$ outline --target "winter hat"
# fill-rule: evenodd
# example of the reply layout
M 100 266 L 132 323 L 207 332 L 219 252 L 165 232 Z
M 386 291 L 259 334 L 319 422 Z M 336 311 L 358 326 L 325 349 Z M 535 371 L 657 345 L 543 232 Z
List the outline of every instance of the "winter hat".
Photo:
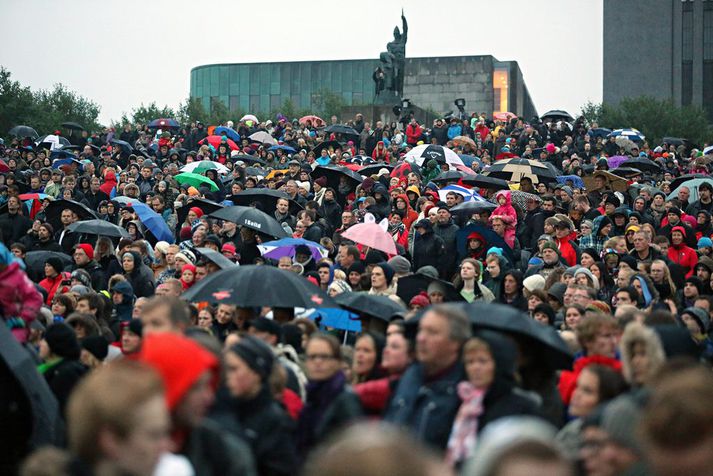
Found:
M 580 267 L 575 271 L 574 276 L 576 279 L 578 275 L 585 275 L 590 279 L 592 283 L 594 283 L 595 288 L 598 288 L 598 280 L 597 280 L 589 269 L 582 267 Z
M 327 178 L 323 176 L 318 178 L 313 182 L 319 185 L 323 188 L 326 187 L 327 183 Z
M 165 241 L 158 241 L 154 247 L 154 250 L 159 252 L 164 255 L 168 252 L 169 243 Z
M 198 216 L 196 217 L 200 218 L 203 216 L 204 212 L 198 207 L 191 207 L 190 209 L 189 207 L 189 212 L 193 212 Z
M 74 360 L 79 359 L 81 353 L 81 349 L 74 330 L 68 325 L 64 323 L 54 323 L 47 328 L 44 338 L 53 354 L 65 358 Z
M 528 266 L 535 266 L 542 265 L 544 262 L 540 257 L 536 256 L 534 256 L 528 260 Z
M 418 269 L 415 273 L 423 275 L 436 279 L 438 278 L 438 272 L 435 267 L 431 266 L 432 265 L 427 265 Z
M 395 273 L 400 276 L 409 274 L 411 270 L 411 263 L 407 259 L 402 256 L 396 255 L 386 262 L 393 268 Z
M 96 358 L 101 361 L 105 359 L 108 354 L 108 348 L 109 344 L 105 337 L 98 335 L 96 336 L 90 336 L 82 339 L 81 343 L 81 347 L 89 352 Z
M 250 368 L 260 376 L 262 381 L 265 382 L 271 374 L 274 362 L 274 356 L 271 348 L 266 343 L 251 335 L 248 335 L 241 338 L 239 342 L 231 347 L 230 350 L 240 357 Z
M 635 271 L 637 270 L 638 266 L 636 260 L 633 256 L 626 254 L 625 254 L 621 256 L 620 257 L 619 263 L 625 263 L 631 268 Z
M 363 274 L 365 271 L 365 265 L 360 261 L 355 261 L 347 270 L 347 275 L 352 273 L 356 273 Z
M 626 227 L 625 232 L 628 233 L 631 231 L 635 232 L 635 233 L 640 231 L 640 227 L 637 225 L 631 224 Z
M 188 264 L 184 264 L 181 268 L 181 274 L 185 271 L 191 271 L 195 276 L 196 270 L 196 266 L 190 263 L 186 263 Z
M 671 233 L 674 233 L 672 232 L 676 231 L 680 232 L 683 236 L 685 239 L 686 235 L 686 232 L 683 226 L 675 226 L 671 229 Z
M 383 271 L 387 281 L 387 285 L 391 286 L 395 272 L 394 268 L 387 262 L 383 261 L 376 264 L 376 266 L 380 267 Z
M 40 227 L 44 227 L 48 232 L 50 236 L 53 236 L 54 234 L 54 229 L 52 225 L 50 223 L 46 222 L 40 225 Z
M 575 265 L 565 269 L 564 276 L 570 276 L 574 277 L 576 272 L 580 267 L 580 265 Z
M 216 245 L 219 249 L 221 245 L 221 241 L 220 239 L 217 235 L 213 234 L 209 234 L 205 239 L 205 243 L 211 243 L 215 245 Z
M 433 281 L 428 285 L 427 290 L 427 292 L 429 295 L 433 293 L 439 293 L 443 295 L 444 296 L 446 296 L 447 292 L 447 291 L 444 285 L 439 281 Z
M 55 256 L 53 256 L 49 258 L 44 263 L 50 265 L 58 274 L 62 272 L 64 268 L 63 264 L 61 259 Z
M 70 292 L 73 293 L 77 294 L 79 296 L 83 296 L 88 294 L 92 292 L 92 290 L 88 287 L 84 285 L 75 285 L 70 288 Z
M 86 270 L 82 269 L 77 269 L 71 272 L 70 279 L 75 279 L 79 281 L 83 285 L 90 288 L 92 284 L 90 275 Z
M 425 292 L 421 292 L 410 299 L 409 303 L 409 307 L 414 306 L 426 307 L 430 305 L 430 302 L 428 297 L 426 293 Z
M 557 300 L 561 304 L 563 304 L 563 297 L 566 290 L 567 284 L 559 282 L 552 285 L 548 291 L 548 295 L 553 298 Z
M 713 240 L 710 239 L 712 238 L 706 237 L 701 237 L 698 242 L 697 244 L 697 248 L 700 249 L 706 247 L 708 247 L 713 248 Z
M 548 234 L 544 234 L 540 235 L 537 241 L 538 241 L 538 244 L 541 241 L 550 241 L 552 240 L 552 236 Z
M 554 144 L 552 143 L 548 143 L 547 145 L 546 143 L 545 149 L 549 154 L 553 154 L 555 152 L 556 148 Z
M 559 248 L 558 248 L 556 243 L 552 241 L 546 241 L 542 246 L 542 251 L 546 250 L 544 249 L 549 249 L 553 250 L 558 254 L 560 253 Z
M 335 291 L 339 294 L 348 292 L 352 292 L 351 286 L 345 281 L 341 279 L 334 279 L 328 288 L 328 291 Z
M 141 319 L 131 319 L 126 323 L 126 327 L 129 331 L 138 336 L 142 336 L 143 334 L 143 325 Z
M 265 317 L 259 317 L 250 321 L 249 326 L 253 327 L 256 330 L 262 332 L 266 332 L 272 335 L 278 336 L 278 341 L 282 334 L 282 330 L 280 324 L 272 319 L 269 319 Z
M 703 293 L 703 285 L 701 279 L 696 276 L 689 276 L 685 281 L 685 283 L 690 283 L 694 285 L 697 288 L 699 295 Z
M 681 209 L 677 207 L 673 207 L 669 208 L 667 213 L 672 213 L 678 216 L 679 217 L 681 217 L 682 213 Z
M 561 189 L 563 191 L 571 198 L 573 197 L 573 192 L 572 188 L 566 185 L 564 186 L 562 186 Z
M 530 292 L 536 290 L 545 289 L 545 278 L 541 275 L 537 274 L 528 277 L 523 280 L 523 285 L 526 290 Z
M 74 246 L 75 250 L 78 249 L 82 249 L 91 261 L 92 260 L 94 259 L 94 250 L 91 244 L 81 243 Z
M 179 252 L 175 255 L 176 260 L 177 259 L 181 259 L 185 262 L 190 263 L 195 263 L 195 257 L 194 253 L 189 250 L 186 249 Z
M 707 256 L 700 256 L 699 261 L 696 265 L 694 269 L 696 270 L 700 267 L 704 267 L 708 272 L 713 272 L 713 259 Z
M 707 312 L 704 309 L 696 307 L 687 307 L 680 315 L 686 314 L 690 315 L 694 319 L 698 325 L 702 334 L 706 334 L 708 330 L 710 323 L 710 319 Z
M 533 309 L 532 314 L 541 313 L 545 314 L 547 317 L 548 323 L 551 327 L 554 323 L 555 319 L 555 313 L 553 308 L 549 304 L 545 303 L 540 303 Z
M 632 450 L 640 456 L 642 453 L 641 440 L 637 433 L 642 412 L 640 407 L 636 403 L 633 398 L 626 396 L 621 396 L 608 403 L 604 408 L 602 416 L 601 427 L 609 436 L 613 441 L 622 446 Z
M 362 181 L 361 186 L 362 190 L 367 191 L 365 192 L 370 193 L 375 183 L 375 181 L 369 177 L 367 177 Z
M 620 206 L 620 202 L 618 198 L 614 195 L 613 194 L 609 194 L 605 199 L 605 204 L 611 204 L 615 206 L 615 207 L 619 207 Z
M 182 227 L 179 233 L 179 237 L 181 241 L 189 240 L 191 238 L 192 234 L 191 227 L 187 226 L 183 226 L 185 227 Z
M 232 243 L 224 243 L 221 249 L 222 252 L 227 252 L 233 255 L 236 253 L 236 248 L 234 244 Z

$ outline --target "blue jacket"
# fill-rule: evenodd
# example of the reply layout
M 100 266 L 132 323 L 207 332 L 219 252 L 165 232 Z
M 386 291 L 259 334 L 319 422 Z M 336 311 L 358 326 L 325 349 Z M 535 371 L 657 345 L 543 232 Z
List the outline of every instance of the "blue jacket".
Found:
M 449 126 L 447 135 L 449 140 L 451 140 L 458 136 L 462 135 L 462 127 L 460 124 L 457 124 Z
M 454 419 L 461 403 L 456 387 L 459 382 L 465 379 L 465 372 L 462 364 L 459 359 L 456 364 L 434 381 L 426 382 L 423 368 L 420 363 L 415 363 L 408 368 L 402 377 L 384 416 L 384 420 L 407 428 L 421 441 L 440 449 L 446 448 Z

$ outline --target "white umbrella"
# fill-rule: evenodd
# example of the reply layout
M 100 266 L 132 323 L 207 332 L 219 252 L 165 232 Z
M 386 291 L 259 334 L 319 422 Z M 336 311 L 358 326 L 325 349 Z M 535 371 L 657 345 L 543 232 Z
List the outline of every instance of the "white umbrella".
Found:
M 218 162 L 207 160 L 192 162 L 182 167 L 179 171 L 184 172 L 199 173 L 201 174 L 208 170 L 216 170 L 220 174 L 226 174 L 230 172 L 228 168 Z
M 256 116 L 251 114 L 246 114 L 239 120 L 242 121 L 254 121 L 252 122 L 257 123 L 259 122 Z
M 249 139 L 255 142 L 259 142 L 265 144 L 273 145 L 277 145 L 277 141 L 268 133 L 264 131 L 258 131 L 249 136 Z
M 432 159 L 437 161 L 440 165 L 444 163 L 448 164 L 450 169 L 456 169 L 456 165 L 464 165 L 461 158 L 453 151 L 449 148 L 438 145 L 426 144 L 415 147 L 406 154 L 405 159 L 414 161 L 418 166 L 423 166 L 424 162 L 427 162 Z

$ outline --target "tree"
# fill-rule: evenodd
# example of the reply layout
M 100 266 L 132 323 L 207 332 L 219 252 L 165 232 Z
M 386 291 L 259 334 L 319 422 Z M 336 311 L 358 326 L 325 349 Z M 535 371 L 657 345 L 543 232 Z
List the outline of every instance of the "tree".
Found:
M 179 106 L 177 113 L 177 120 L 182 124 L 189 124 L 198 121 L 205 123 L 209 122 L 209 114 L 200 98 L 188 97 L 186 101 Z
M 708 122 L 705 111 L 701 108 L 693 106 L 676 107 L 671 100 L 661 100 L 648 96 L 621 99 L 617 105 L 587 103 L 582 109 L 582 114 L 590 123 L 597 122 L 599 126 L 614 129 L 631 127 L 639 130 L 645 135 L 649 144 L 653 146 L 661 143 L 663 137 L 678 137 L 688 139 L 695 144 L 702 144 L 710 142 L 713 137 L 713 131 Z
M 321 116 L 329 124 L 329 119 L 332 115 L 339 116 L 346 103 L 342 96 L 328 89 L 321 89 L 312 96 L 312 102 L 314 105 L 316 110 L 314 113 Z
M 157 106 L 155 102 L 152 102 L 147 105 L 141 104 L 141 105 L 132 109 L 129 118 L 124 112 L 120 120 L 122 125 L 129 123 L 134 124 L 147 124 L 154 119 L 163 118 L 175 118 L 176 114 L 174 110 L 166 105 L 162 107 Z

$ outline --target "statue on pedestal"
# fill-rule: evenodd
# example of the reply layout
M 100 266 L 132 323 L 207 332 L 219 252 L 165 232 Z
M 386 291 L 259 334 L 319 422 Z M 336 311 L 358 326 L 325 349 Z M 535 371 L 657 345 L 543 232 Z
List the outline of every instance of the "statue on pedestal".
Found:
M 391 95 L 400 98 L 403 94 L 405 55 L 405 48 L 407 40 L 408 26 L 402 9 L 402 31 L 399 30 L 398 25 L 394 30 L 394 39 L 387 44 L 387 51 L 380 53 L 380 65 L 374 72 L 373 77 L 377 97 L 382 91 L 386 91 Z

